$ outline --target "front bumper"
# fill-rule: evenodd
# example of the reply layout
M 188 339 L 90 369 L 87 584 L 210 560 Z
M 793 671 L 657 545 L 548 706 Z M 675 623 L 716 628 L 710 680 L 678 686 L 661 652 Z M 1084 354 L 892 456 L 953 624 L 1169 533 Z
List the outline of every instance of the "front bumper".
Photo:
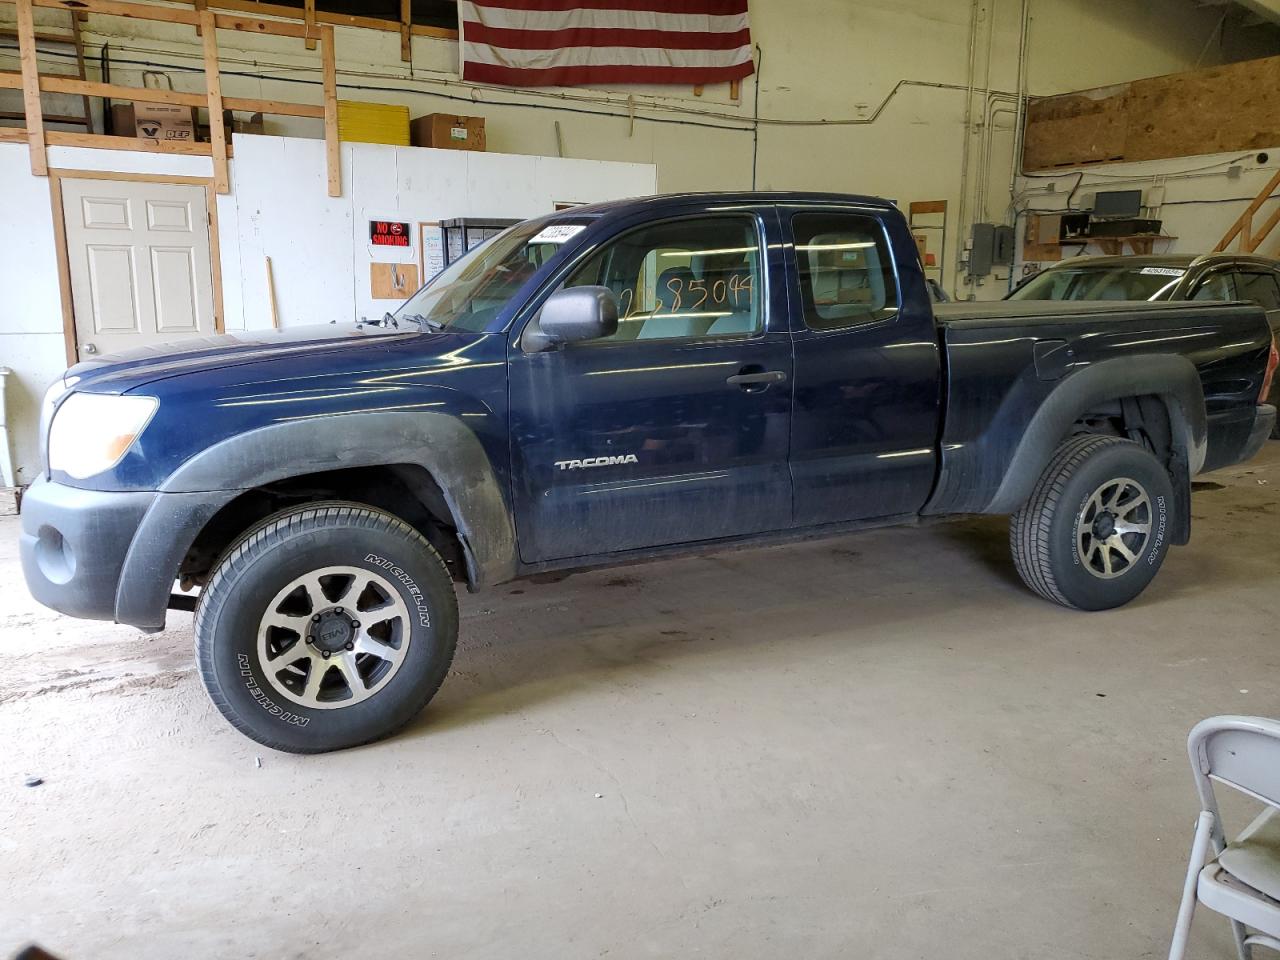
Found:
M 40 479 L 27 490 L 22 500 L 20 546 L 22 567 L 29 590 L 38 602 L 70 616 L 88 619 L 115 620 L 116 595 L 128 550 L 146 513 L 158 495 L 154 492 L 106 492 L 85 490 Z
M 163 627 L 173 585 L 184 557 L 209 519 L 235 495 L 236 491 L 191 493 L 111 492 L 85 490 L 41 479 L 29 488 L 22 500 L 20 550 L 24 576 L 34 599 L 58 612 L 84 619 L 110 620 L 150 630 Z

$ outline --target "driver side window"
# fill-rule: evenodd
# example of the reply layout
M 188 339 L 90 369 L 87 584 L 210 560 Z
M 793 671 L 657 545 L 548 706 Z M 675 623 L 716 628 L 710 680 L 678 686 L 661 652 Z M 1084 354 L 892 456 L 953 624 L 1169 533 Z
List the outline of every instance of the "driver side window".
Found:
M 564 286 L 599 285 L 610 288 L 618 302 L 619 331 L 604 340 L 676 339 L 752 335 L 764 327 L 761 307 L 760 246 L 755 219 L 747 216 L 724 216 L 668 221 L 632 231 L 613 241 L 575 270 Z

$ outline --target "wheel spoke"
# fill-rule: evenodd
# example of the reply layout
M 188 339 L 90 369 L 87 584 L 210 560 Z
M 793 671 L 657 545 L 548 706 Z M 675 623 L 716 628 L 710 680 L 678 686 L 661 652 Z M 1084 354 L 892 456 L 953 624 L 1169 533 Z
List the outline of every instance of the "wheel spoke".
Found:
M 1150 523 L 1116 523 L 1115 526 L 1116 533 L 1120 535 L 1135 534 L 1140 534 L 1144 536 L 1149 533 L 1151 527 Z
M 330 668 L 331 664 L 325 660 L 313 657 L 302 695 L 303 700 L 313 703 L 317 701 L 320 688 L 323 678 Z
M 362 699 L 367 695 L 368 691 L 363 679 L 360 675 L 354 652 L 343 652 L 336 657 L 336 664 L 351 691 L 352 697 L 357 700 Z
M 286 650 L 271 658 L 268 663 L 268 667 L 272 669 L 279 669 L 303 660 L 312 660 L 314 654 L 313 650 L 303 639 L 299 639 Z
M 400 660 L 402 651 L 390 646 L 375 639 L 366 632 L 362 630 L 355 641 L 354 654 L 364 653 L 394 664 Z
M 1107 542 L 1109 549 L 1114 550 L 1122 556 L 1128 564 L 1132 564 L 1136 559 L 1136 555 L 1127 546 L 1119 535 L 1114 535 Z
M 264 626 L 288 630 L 296 633 L 301 637 L 305 637 L 311 622 L 311 617 L 307 615 L 292 615 L 275 611 L 267 615 L 264 619 Z

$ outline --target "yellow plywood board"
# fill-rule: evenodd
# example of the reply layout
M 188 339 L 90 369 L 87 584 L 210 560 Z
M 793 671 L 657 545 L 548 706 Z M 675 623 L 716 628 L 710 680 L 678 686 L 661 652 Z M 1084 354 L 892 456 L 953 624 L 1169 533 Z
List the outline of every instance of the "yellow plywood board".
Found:
M 338 100 L 338 135 L 340 140 L 406 146 L 410 145 L 409 130 L 409 109 L 403 106 L 342 100 Z

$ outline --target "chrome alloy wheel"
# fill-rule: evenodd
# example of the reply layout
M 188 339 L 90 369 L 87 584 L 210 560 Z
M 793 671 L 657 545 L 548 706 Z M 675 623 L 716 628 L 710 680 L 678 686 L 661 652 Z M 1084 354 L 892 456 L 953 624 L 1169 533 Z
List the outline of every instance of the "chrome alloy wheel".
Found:
M 411 623 L 407 606 L 394 586 L 380 574 L 356 567 L 328 566 L 297 578 L 278 592 L 261 618 L 257 644 L 259 664 L 274 690 L 293 703 L 315 709 L 334 709 L 354 705 L 374 695 L 391 680 L 404 660 L 410 641 Z
M 1150 498 L 1144 487 L 1133 479 L 1121 478 L 1108 481 L 1097 488 L 1085 503 L 1077 518 L 1076 532 L 1077 548 L 1081 563 L 1093 575 L 1102 579 L 1112 579 L 1127 573 L 1143 554 L 1150 535 L 1153 515 Z

